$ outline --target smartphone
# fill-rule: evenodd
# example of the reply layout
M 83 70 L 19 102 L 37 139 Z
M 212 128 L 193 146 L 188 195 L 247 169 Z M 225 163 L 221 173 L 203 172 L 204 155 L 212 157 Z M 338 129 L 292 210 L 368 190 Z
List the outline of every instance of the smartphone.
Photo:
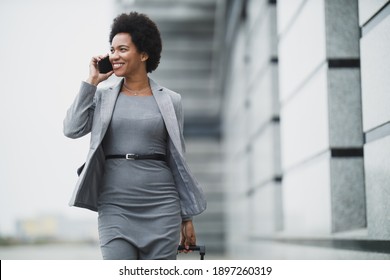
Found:
M 109 60 L 109 56 L 106 57 L 98 62 L 98 68 L 100 73 L 107 73 L 113 70 L 111 62 Z

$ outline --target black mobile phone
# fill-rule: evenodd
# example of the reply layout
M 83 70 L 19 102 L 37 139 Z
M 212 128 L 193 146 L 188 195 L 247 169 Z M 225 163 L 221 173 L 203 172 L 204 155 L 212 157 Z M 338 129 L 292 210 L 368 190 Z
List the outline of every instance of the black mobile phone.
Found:
M 106 57 L 98 62 L 98 68 L 100 73 L 107 73 L 113 70 L 113 68 L 111 62 L 109 60 L 109 56 Z

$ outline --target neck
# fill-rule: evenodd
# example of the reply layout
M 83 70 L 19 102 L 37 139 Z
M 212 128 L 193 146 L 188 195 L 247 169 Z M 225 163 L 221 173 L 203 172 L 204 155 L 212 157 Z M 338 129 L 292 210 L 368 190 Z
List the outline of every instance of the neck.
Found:
M 144 76 L 140 78 L 134 77 L 125 77 L 124 82 L 125 87 L 132 90 L 136 90 L 135 91 L 144 89 L 144 88 L 149 86 L 149 81 L 148 76 Z

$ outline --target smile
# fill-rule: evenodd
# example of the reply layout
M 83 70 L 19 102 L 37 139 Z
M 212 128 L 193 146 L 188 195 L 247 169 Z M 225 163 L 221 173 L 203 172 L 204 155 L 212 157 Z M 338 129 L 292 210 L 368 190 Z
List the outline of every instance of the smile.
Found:
M 117 69 L 124 65 L 124 63 L 114 63 L 113 66 L 114 69 Z

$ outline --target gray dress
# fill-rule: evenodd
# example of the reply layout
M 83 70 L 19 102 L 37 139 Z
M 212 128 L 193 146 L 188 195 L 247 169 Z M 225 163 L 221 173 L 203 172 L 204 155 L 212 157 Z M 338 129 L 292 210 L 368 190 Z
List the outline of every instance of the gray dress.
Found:
M 157 160 L 139 160 L 111 159 L 105 161 L 105 171 L 98 202 L 98 211 L 99 215 L 98 222 L 100 243 L 102 248 L 114 240 L 125 241 L 137 250 L 138 258 L 145 259 L 174 259 L 176 255 L 176 249 L 179 242 L 181 218 L 179 197 L 176 189 L 171 171 L 166 162 Z M 128 96 L 121 93 L 118 97 L 110 124 L 103 141 L 103 148 L 106 155 L 131 153 L 140 154 L 166 153 L 167 133 L 164 123 L 156 102 L 153 96 Z M 111 254 L 108 258 L 117 258 Z

